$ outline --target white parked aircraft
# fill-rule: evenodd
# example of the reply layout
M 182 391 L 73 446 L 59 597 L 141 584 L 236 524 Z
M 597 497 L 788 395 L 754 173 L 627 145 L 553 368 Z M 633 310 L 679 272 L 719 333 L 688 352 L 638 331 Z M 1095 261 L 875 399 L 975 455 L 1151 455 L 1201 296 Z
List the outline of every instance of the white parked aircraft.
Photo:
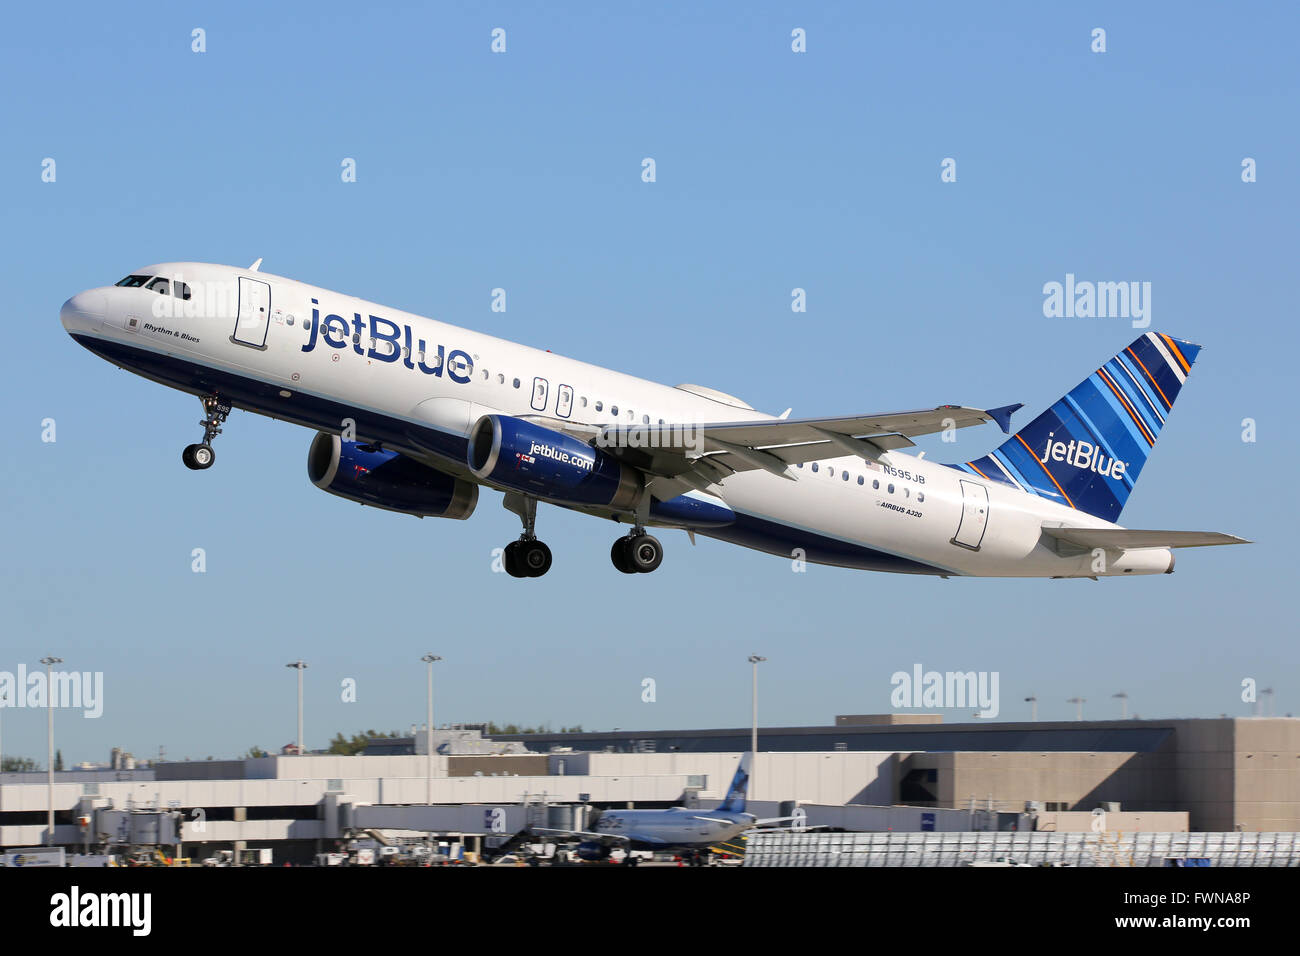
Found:
M 638 865 L 634 850 L 668 851 L 680 849 L 693 864 L 705 863 L 708 848 L 729 842 L 748 830 L 793 819 L 789 817 L 761 819 L 746 811 L 752 753 L 747 751 L 742 757 L 722 802 L 711 811 L 688 808 L 606 810 L 594 812 L 590 820 L 591 830 L 571 830 L 535 827 L 531 832 L 550 839 L 560 838 L 577 844 L 575 852 L 579 859 L 591 861 L 607 861 L 616 847 L 625 850 L 624 863 L 633 866 Z
M 951 405 L 912 411 L 806 419 L 763 414 L 735 397 L 694 384 L 669 387 L 260 271 L 260 260 L 248 269 L 197 263 L 165 263 L 138 269 L 115 285 L 77 293 L 62 306 L 61 322 L 77 342 L 114 364 L 202 399 L 203 440 L 184 449 L 183 461 L 194 470 L 213 464 L 212 441 L 234 407 L 318 429 L 308 455 L 309 478 L 325 491 L 364 504 L 425 517 L 468 518 L 483 485 L 498 490 L 523 523 L 523 534 L 504 549 L 504 568 L 516 577 L 539 577 L 551 567 L 551 551 L 535 534 L 536 504 L 543 501 L 632 525 L 610 550 L 614 566 L 625 573 L 654 571 L 664 550 L 646 528 L 678 528 L 789 558 L 853 568 L 946 576 L 1095 577 L 1172 572 L 1174 547 L 1243 543 L 1241 538 L 1210 532 L 1127 530 L 1115 523 L 1200 349 L 1161 333 L 1146 332 L 992 453 L 967 463 L 941 464 L 901 452 L 918 436 L 995 421 L 1006 432 L 1017 405 L 987 410 Z

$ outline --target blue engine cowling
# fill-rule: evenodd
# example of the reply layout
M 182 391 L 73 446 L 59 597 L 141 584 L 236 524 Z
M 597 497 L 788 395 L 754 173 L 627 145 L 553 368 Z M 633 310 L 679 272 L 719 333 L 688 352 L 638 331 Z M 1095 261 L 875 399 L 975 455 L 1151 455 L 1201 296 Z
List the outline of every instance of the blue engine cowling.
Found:
M 642 486 L 640 472 L 586 443 L 560 432 L 511 416 L 492 414 L 480 417 L 470 431 L 466 462 L 475 476 L 520 493 L 560 502 L 607 507 L 617 510 L 633 510 Z
M 596 841 L 583 841 L 578 844 L 574 854 L 580 859 L 588 861 L 600 861 L 607 860 L 611 854 L 611 847 Z
M 319 488 L 342 498 L 383 509 L 412 515 L 464 519 L 473 514 L 477 501 L 478 485 L 454 477 L 394 452 L 377 449 L 322 432 L 317 434 L 309 449 L 308 472 L 310 480 Z

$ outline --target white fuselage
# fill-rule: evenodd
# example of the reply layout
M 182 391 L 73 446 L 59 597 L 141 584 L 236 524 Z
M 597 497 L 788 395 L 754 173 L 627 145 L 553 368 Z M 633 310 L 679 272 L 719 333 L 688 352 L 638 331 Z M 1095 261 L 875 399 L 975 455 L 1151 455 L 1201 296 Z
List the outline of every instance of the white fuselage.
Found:
M 356 434 L 465 479 L 474 480 L 464 461 L 465 437 L 480 415 L 493 412 L 580 424 L 700 424 L 774 419 L 735 400 L 663 385 L 271 274 L 201 263 L 166 263 L 141 269 L 138 274 L 183 281 L 192 293 L 189 301 L 141 288 L 104 287 L 77 294 L 63 307 L 62 323 L 79 342 L 110 361 L 165 384 L 197 394 L 219 391 L 239 407 L 338 434 L 354 420 Z M 789 468 L 793 482 L 761 470 L 740 472 L 707 489 L 737 513 L 736 525 L 699 532 L 797 560 L 864 568 L 958 575 L 1025 577 L 1079 577 L 1165 572 L 1173 561 L 1167 549 L 1109 552 L 1101 570 L 1094 553 L 1062 554 L 1040 533 L 1044 523 L 1109 529 L 1117 526 L 1051 501 L 911 455 L 891 451 L 876 463 L 852 455 Z M 971 497 L 980 485 L 988 496 Z

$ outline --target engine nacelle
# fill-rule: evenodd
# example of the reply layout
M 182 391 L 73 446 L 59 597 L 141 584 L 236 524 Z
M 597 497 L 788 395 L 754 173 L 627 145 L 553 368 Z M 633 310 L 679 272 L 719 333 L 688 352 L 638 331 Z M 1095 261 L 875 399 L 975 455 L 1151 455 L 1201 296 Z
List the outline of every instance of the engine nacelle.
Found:
M 461 480 L 395 452 L 374 449 L 324 432 L 317 434 L 309 449 L 308 474 L 313 484 L 325 491 L 348 500 L 387 510 L 420 516 L 466 519 L 473 513 L 477 502 L 478 485 Z
M 587 861 L 603 861 L 609 859 L 612 848 L 597 841 L 583 841 L 578 844 L 574 854 L 580 859 Z
M 640 473 L 607 454 L 563 433 L 511 416 L 491 414 L 480 417 L 470 431 L 466 463 L 475 476 L 514 491 L 549 500 L 627 510 L 634 508 L 641 488 Z

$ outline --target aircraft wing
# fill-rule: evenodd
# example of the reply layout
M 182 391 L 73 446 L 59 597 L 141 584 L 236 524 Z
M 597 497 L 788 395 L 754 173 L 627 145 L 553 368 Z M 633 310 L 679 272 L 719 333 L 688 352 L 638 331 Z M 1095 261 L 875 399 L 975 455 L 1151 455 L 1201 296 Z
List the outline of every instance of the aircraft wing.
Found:
M 736 472 L 762 469 L 787 478 L 787 466 L 850 454 L 874 460 L 889 450 L 912 446 L 911 437 L 994 422 L 1007 432 L 1011 415 L 1020 405 L 984 410 L 964 406 L 946 405 L 931 409 L 837 418 L 781 419 L 724 423 L 603 426 L 592 439 L 593 445 L 657 477 L 677 479 L 687 487 L 703 488 Z M 661 497 L 660 491 L 678 494 L 682 491 L 663 487 L 656 490 L 656 497 Z
M 530 832 L 542 834 L 553 834 L 577 838 L 598 840 L 604 843 L 610 843 L 625 844 L 631 841 L 632 837 L 614 833 L 533 827 Z M 667 845 L 666 841 L 645 834 L 634 837 L 637 842 L 650 844 L 659 843 Z
M 1102 548 L 1132 550 L 1148 548 L 1179 548 L 1239 544 L 1252 542 L 1232 535 L 1215 532 L 1142 530 L 1109 528 L 1103 529 L 1059 527 L 1043 527 L 1043 533 L 1058 541 L 1084 549 Z
M 587 831 L 533 827 L 529 830 L 534 833 L 553 834 L 564 836 L 618 842 L 627 842 L 628 838 L 621 835 L 616 834 Z

